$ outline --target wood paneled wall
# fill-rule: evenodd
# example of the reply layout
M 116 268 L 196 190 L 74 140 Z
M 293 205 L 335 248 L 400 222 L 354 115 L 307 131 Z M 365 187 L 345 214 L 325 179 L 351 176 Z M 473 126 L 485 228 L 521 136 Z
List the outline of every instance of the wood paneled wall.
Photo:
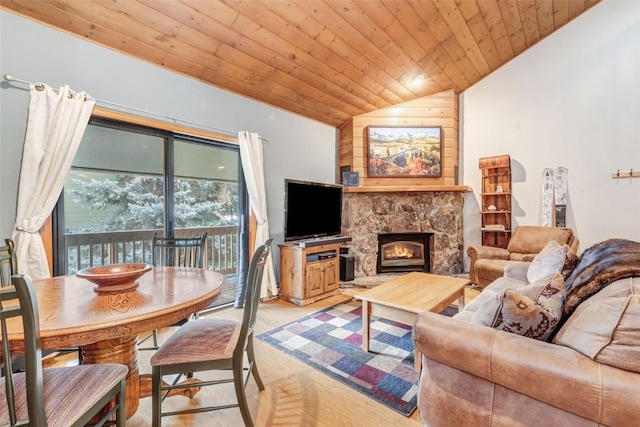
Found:
M 455 185 L 459 159 L 458 122 L 458 96 L 453 89 L 433 95 L 404 103 L 391 107 L 356 116 L 340 128 L 339 143 L 339 167 L 350 166 L 352 171 L 358 171 L 360 175 L 360 185 L 364 187 L 374 186 L 443 185 Z M 367 159 L 368 143 L 367 138 L 368 126 L 442 126 L 443 135 L 442 178 L 367 178 Z

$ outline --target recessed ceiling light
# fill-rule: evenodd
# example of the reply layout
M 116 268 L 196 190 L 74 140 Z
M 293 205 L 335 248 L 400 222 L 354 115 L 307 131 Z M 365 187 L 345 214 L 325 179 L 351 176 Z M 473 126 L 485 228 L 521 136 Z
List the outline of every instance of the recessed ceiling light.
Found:
M 218 166 L 217 169 L 221 170 L 225 168 L 225 166 Z
M 414 76 L 411 80 L 410 84 L 413 86 L 418 86 L 424 83 L 425 79 L 425 77 L 423 74 L 419 74 L 419 75 Z

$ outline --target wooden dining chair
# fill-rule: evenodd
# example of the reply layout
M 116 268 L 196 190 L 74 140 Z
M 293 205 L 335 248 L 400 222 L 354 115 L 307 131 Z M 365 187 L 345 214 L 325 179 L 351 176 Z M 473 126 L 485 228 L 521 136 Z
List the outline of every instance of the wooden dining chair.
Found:
M 9 360 L 3 381 L 5 386 L 0 389 L 0 425 L 22 425 L 36 427 L 57 427 L 82 426 L 89 422 L 94 416 L 99 415 L 101 419 L 98 424 L 107 422 L 115 414 L 117 426 L 125 427 L 125 380 L 129 369 L 123 364 L 100 364 L 53 368 L 43 368 L 39 326 L 40 324 L 35 290 L 31 279 L 24 275 L 13 275 L 12 286 L 0 288 L 0 318 L 2 345 L 2 353 L 7 361 L 10 349 L 7 323 L 21 321 L 23 326 L 26 366 L 25 372 L 14 373 Z
M 159 237 L 155 232 L 152 239 L 151 258 L 151 262 L 153 266 L 189 267 L 198 268 L 203 268 L 205 248 L 208 233 L 204 232 L 201 236 L 193 237 L 169 238 Z M 151 333 L 138 341 L 138 350 L 158 350 L 158 331 L 154 329 Z M 143 347 L 140 345 L 152 338 L 153 346 Z M 186 319 L 171 326 L 179 326 L 185 323 L 189 319 Z M 193 317 L 197 317 L 196 313 Z
M 265 388 L 259 375 L 255 359 L 253 340 L 258 306 L 260 301 L 260 289 L 264 267 L 270 251 L 271 238 L 266 243 L 258 248 L 253 255 L 248 272 L 246 297 L 242 322 L 211 318 L 202 318 L 191 321 L 180 327 L 156 352 L 151 358 L 152 374 L 152 426 L 157 427 L 161 426 L 161 417 L 189 413 L 212 411 L 234 407 L 239 407 L 246 427 L 254 426 L 248 406 L 244 390 L 249 378 L 252 374 L 260 391 Z M 181 386 L 162 382 L 164 375 L 185 374 L 213 370 L 231 370 L 233 374 L 232 378 L 209 381 L 190 382 L 188 387 L 199 387 L 234 382 L 237 403 L 193 408 L 170 412 L 162 412 L 162 402 L 170 390 Z M 245 367 L 245 353 L 249 364 Z
M 0 246 L 0 287 L 11 286 L 11 277 L 17 273 L 17 261 L 15 251 L 15 245 L 12 239 L 6 237 L 5 241 L 5 245 Z M 23 368 L 25 360 L 23 352 L 18 352 L 14 351 L 10 353 L 11 361 L 10 365 L 14 372 Z M 5 367 L 4 360 L 4 355 L 0 353 L 0 376 L 4 376 Z
M 187 267 L 203 268 L 205 247 L 208 233 L 204 232 L 201 236 L 191 237 L 180 237 L 168 238 L 158 237 L 155 232 L 152 239 L 152 258 L 151 263 L 155 266 L 164 266 Z
M 18 269 L 16 253 L 16 247 L 14 241 L 6 237 L 4 246 L 0 246 L 0 287 L 11 285 L 11 277 L 19 273 Z M 64 355 L 73 353 L 77 353 L 78 362 L 81 363 L 82 355 L 79 348 L 64 348 L 66 349 L 49 350 L 43 356 L 53 356 Z M 15 373 L 24 368 L 24 354 L 21 352 L 11 352 L 12 360 L 12 367 Z M 3 358 L 0 354 L 0 373 L 4 372 Z

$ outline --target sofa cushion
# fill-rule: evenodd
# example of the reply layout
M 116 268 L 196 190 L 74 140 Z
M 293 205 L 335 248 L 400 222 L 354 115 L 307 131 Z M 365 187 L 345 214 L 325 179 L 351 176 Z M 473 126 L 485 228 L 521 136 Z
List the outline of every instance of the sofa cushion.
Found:
M 508 261 L 505 265 L 504 269 L 503 276 L 520 280 L 524 282 L 525 284 L 529 283 L 527 279 L 527 273 L 530 266 L 532 262 L 520 261 Z
M 572 348 L 597 362 L 623 369 L 640 373 L 640 277 L 631 277 L 614 282 L 604 288 L 581 304 L 577 308 L 560 329 L 554 339 L 554 343 Z
M 567 252 L 568 246 L 560 244 L 554 240 L 550 240 L 547 244 L 534 258 L 527 272 L 527 279 L 529 283 L 533 283 L 543 281 L 548 281 L 556 275 L 563 267 Z
M 499 296 L 506 288 L 519 288 L 526 285 L 526 282 L 506 277 L 500 277 L 491 283 L 486 287 L 481 290 L 483 291 L 470 301 L 465 307 L 463 311 L 456 314 L 453 317 L 464 320 L 470 320 L 471 316 L 482 307 L 484 306 L 487 301 L 493 299 L 497 293 Z
M 551 335 L 559 321 L 562 313 L 562 290 L 564 283 L 561 273 L 557 272 L 555 276 L 549 280 L 541 281 L 515 289 L 507 288 L 499 292 L 493 293 L 485 298 L 480 307 L 474 312 L 469 321 L 474 323 L 492 327 L 497 329 L 536 339 L 545 340 Z

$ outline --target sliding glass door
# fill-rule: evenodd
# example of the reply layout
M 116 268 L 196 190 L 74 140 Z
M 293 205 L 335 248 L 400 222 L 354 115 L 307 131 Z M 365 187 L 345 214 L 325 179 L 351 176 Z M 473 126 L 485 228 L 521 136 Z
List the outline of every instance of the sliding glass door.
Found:
M 151 262 L 151 240 L 154 233 L 162 236 L 175 237 L 197 236 L 207 231 L 206 267 L 227 275 L 226 295 L 219 298 L 218 303 L 226 303 L 235 300 L 235 286 L 241 255 L 247 250 L 239 239 L 240 218 L 246 217 L 243 207 L 246 195 L 237 146 L 163 131 L 92 119 L 85 133 L 54 215 L 55 231 L 54 275 L 72 274 L 81 269 L 91 266 L 127 262 Z

